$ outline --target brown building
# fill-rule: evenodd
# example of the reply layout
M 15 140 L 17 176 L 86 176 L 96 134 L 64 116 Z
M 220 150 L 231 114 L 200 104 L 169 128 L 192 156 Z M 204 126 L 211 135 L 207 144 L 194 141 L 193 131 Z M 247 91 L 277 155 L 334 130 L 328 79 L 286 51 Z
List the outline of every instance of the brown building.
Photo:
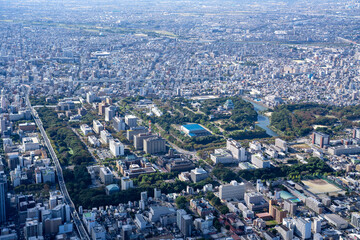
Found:
M 25 132 L 31 131 L 35 131 L 36 130 L 36 126 L 35 123 L 31 122 L 32 123 L 23 123 L 19 124 L 19 129 Z
M 105 113 L 105 108 L 109 106 L 108 105 L 107 103 L 103 101 L 104 102 L 101 102 L 98 106 L 98 110 L 99 110 L 98 114 L 100 115 L 104 115 Z
M 269 213 L 273 218 L 276 222 L 281 223 L 282 223 L 283 219 L 286 218 L 287 214 L 287 211 L 282 209 L 280 206 L 276 205 L 277 202 L 274 200 L 270 200 L 269 203 Z

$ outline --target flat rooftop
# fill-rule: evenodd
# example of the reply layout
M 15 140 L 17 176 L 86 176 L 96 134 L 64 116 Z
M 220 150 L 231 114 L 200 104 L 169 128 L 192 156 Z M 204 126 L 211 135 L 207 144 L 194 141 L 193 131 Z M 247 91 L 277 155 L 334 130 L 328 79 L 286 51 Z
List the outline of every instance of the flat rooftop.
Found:
M 183 125 L 183 127 L 190 131 L 205 130 L 203 127 L 198 124 L 186 124 L 188 125 Z

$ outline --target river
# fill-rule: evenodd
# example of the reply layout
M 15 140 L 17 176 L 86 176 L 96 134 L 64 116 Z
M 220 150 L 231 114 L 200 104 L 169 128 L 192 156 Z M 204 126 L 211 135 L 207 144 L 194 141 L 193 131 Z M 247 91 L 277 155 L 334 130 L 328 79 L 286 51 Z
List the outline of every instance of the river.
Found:
M 260 112 L 268 109 L 267 107 L 263 106 L 252 101 L 250 101 L 244 98 L 244 100 L 251 103 L 258 114 L 257 124 L 256 125 L 265 130 L 267 134 L 273 137 L 275 137 L 279 136 L 279 135 L 268 127 L 270 125 L 270 121 L 268 117 L 264 115 L 263 116 Z

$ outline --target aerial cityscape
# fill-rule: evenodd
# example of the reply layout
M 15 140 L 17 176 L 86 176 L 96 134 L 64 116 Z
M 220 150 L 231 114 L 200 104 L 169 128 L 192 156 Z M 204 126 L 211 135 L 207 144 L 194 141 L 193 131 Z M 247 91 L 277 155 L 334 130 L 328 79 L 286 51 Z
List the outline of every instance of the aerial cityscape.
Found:
M 89 240 L 193 239 L 234 240 L 331 240 L 360 239 L 360 0 L 142 0 L 0 0 L 0 240 L 84 239 Z

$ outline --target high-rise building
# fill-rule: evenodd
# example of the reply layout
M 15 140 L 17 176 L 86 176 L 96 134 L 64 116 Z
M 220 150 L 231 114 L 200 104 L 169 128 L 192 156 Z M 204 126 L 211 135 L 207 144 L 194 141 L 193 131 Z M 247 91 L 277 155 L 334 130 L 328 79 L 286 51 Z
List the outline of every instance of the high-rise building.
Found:
M 98 114 L 102 116 L 103 115 L 105 114 L 105 110 L 107 106 L 108 108 L 108 104 L 104 101 L 100 103 L 99 102 L 98 109 Z
M 191 215 L 185 214 L 187 215 L 182 215 L 181 224 L 181 229 L 180 227 L 181 233 L 185 236 L 183 237 L 187 237 L 191 236 L 192 228 L 192 219 Z
M 110 107 L 106 107 L 105 110 L 105 121 L 109 122 L 110 121 L 115 117 L 116 109 L 116 107 L 114 106 L 108 106 Z
M 284 152 L 288 152 L 288 145 L 286 141 L 279 138 L 276 138 L 275 141 L 275 146 L 279 148 Z
M 2 179 L 0 175 L 0 224 L 6 222 L 6 190 L 5 192 L 6 184 L 5 179 Z
M 134 146 L 136 150 L 142 150 L 144 145 L 144 140 L 150 138 L 156 137 L 157 136 L 150 133 L 141 133 L 134 136 Z
M 253 154 L 251 157 L 251 163 L 255 165 L 256 167 L 261 168 L 270 168 L 271 166 L 270 161 L 265 159 L 265 157 L 263 155 L 259 154 Z
M 132 226 L 130 225 L 126 225 L 122 226 L 122 240 L 130 240 L 130 238 L 132 231 Z
M 26 239 L 30 239 L 32 237 L 36 237 L 40 236 L 39 233 L 39 222 L 36 220 L 26 221 L 24 228 L 24 234 Z
M 306 220 L 302 218 L 298 218 L 296 219 L 295 220 L 295 227 L 294 231 L 295 235 L 303 239 L 309 239 L 311 236 L 311 222 Z
M 104 126 L 100 123 L 101 122 L 97 120 L 93 120 L 93 127 L 94 131 L 98 134 L 100 134 L 101 131 L 104 130 Z
M 180 230 L 181 227 L 181 222 L 182 216 L 187 214 L 185 210 L 184 209 L 181 209 L 177 210 L 177 225 Z
M 233 158 L 239 161 L 245 161 L 247 160 L 246 156 L 246 152 L 245 148 L 241 146 L 242 145 L 235 140 L 233 139 L 228 139 L 227 142 L 227 149 L 230 150 L 231 154 L 232 154 Z
M 86 95 L 86 101 L 89 103 L 93 103 L 96 99 L 96 95 L 94 93 L 90 92 L 89 91 Z
M 199 167 L 201 168 L 196 168 L 190 171 L 190 175 L 191 179 L 194 183 L 199 182 L 207 178 L 208 176 L 208 174 L 203 168 Z
M 121 180 L 121 190 L 127 190 L 131 188 L 133 188 L 133 181 L 128 177 L 122 177 Z
M 108 168 L 110 167 L 104 167 L 100 168 L 100 175 L 99 173 L 101 181 L 106 185 L 108 185 L 112 183 L 113 181 L 113 175 L 110 169 Z
M 125 118 L 125 122 L 129 128 L 134 127 L 138 126 L 137 125 L 138 118 L 136 116 L 130 115 L 126 115 Z
M 155 199 L 159 199 L 161 196 L 161 189 L 154 188 L 154 197 Z
M 146 192 L 141 192 L 141 200 L 145 202 L 147 201 L 148 195 L 147 197 L 147 192 L 145 191 Z
M 114 117 L 112 120 L 112 125 L 115 130 L 116 132 L 117 130 L 117 132 L 126 130 L 126 127 L 124 119 L 119 117 Z
M 127 130 L 126 134 L 127 132 L 127 138 L 129 141 L 133 141 L 134 140 L 134 136 L 141 133 L 147 133 L 148 131 L 146 127 L 142 126 L 137 126 L 139 127 L 133 127 L 128 130 Z
M 124 155 L 124 145 L 117 139 L 110 139 L 109 143 L 109 147 L 110 151 L 115 157 L 122 156 Z
M 240 184 L 236 181 L 234 180 L 230 182 L 230 184 L 225 185 L 221 185 L 219 188 L 219 198 L 223 200 L 228 199 L 237 199 L 239 200 L 244 199 L 245 188 L 245 184 L 243 183 Z
M 312 137 L 312 144 L 318 145 L 321 149 L 322 148 L 325 146 L 330 144 L 330 136 L 326 134 L 318 132 L 313 132 Z
M 186 213 L 187 212 L 183 209 L 179 209 L 178 211 L 177 209 L 177 225 L 179 228 L 181 232 L 184 236 L 184 237 L 188 237 L 191 236 L 192 226 L 192 217 Z
M 352 212 L 351 219 L 351 223 L 354 227 L 359 228 L 360 228 L 360 214 L 355 212 L 353 214 Z
M 144 147 L 144 151 L 149 154 L 163 153 L 166 152 L 166 143 L 165 139 L 155 136 L 157 137 L 148 138 L 143 140 Z
M 315 219 L 314 217 L 313 224 L 313 233 L 320 233 L 321 231 L 321 223 L 322 223 L 321 219 L 316 217 Z
M 354 128 L 353 131 L 353 138 L 360 139 L 360 128 Z

